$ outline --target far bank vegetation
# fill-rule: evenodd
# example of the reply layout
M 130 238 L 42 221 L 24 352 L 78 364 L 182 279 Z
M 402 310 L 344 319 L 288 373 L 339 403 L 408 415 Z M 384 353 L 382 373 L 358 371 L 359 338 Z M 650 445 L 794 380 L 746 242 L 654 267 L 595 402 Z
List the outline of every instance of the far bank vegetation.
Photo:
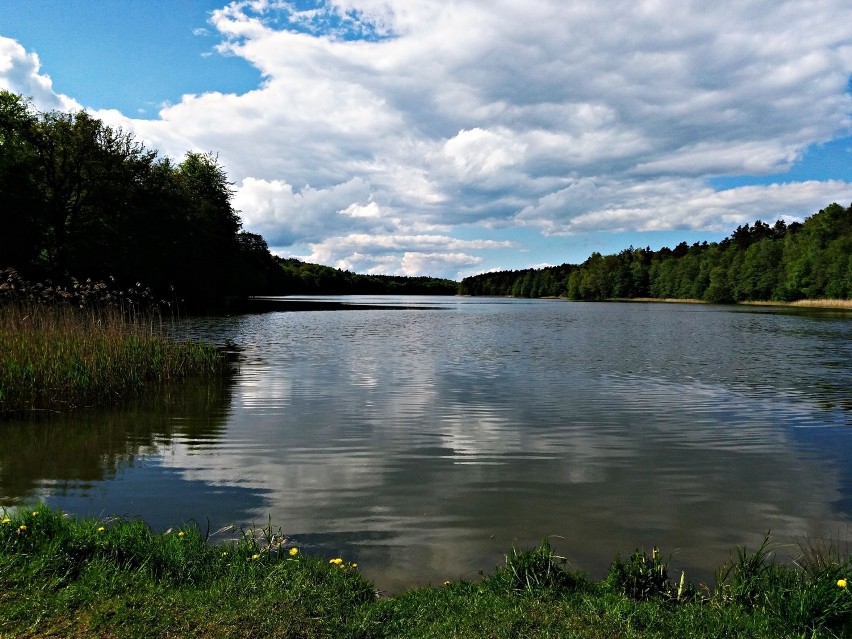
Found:
M 720 242 L 680 243 L 673 249 L 628 248 L 615 255 L 592 254 L 583 264 L 490 273 L 465 278 L 460 285 L 460 293 L 470 295 L 506 295 L 518 297 L 565 297 L 575 300 L 639 299 L 681 299 L 720 303 L 759 301 L 786 303 L 800 300 L 833 299 L 837 308 L 848 308 L 847 300 L 852 299 L 852 208 L 832 204 L 800 223 L 787 224 L 780 220 L 771 225 L 759 221 L 741 226 Z

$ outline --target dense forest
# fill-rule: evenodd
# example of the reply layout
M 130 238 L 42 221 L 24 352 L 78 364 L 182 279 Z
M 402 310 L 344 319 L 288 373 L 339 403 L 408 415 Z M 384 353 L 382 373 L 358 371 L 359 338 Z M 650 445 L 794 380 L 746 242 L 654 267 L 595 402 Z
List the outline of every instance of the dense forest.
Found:
M 715 303 L 727 303 L 756 300 L 790 301 L 805 298 L 852 299 L 852 208 L 832 204 L 800 223 L 786 224 L 780 220 L 771 226 L 760 221 L 738 227 L 731 235 L 720 242 L 682 243 L 671 249 L 665 247 L 659 250 L 627 248 L 616 255 L 592 254 L 583 264 L 490 273 L 465 278 L 460 285 L 460 293 L 470 295 L 509 295 L 519 297 L 565 296 L 577 300 L 591 300 L 645 298 L 693 298 Z
M 57 284 L 88 280 L 115 282 L 116 288 L 141 283 L 163 297 L 183 299 L 193 308 L 219 307 L 228 299 L 251 295 L 305 293 L 456 293 L 457 283 L 444 280 L 359 275 L 272 256 L 263 237 L 242 230 L 239 216 L 232 206 L 233 187 L 215 155 L 189 152 L 180 163 L 161 157 L 126 133 L 108 126 L 87 113 L 37 112 L 26 97 L 0 90 L 0 269 L 11 267 L 28 280 L 50 280 Z
M 36 112 L 27 99 L 5 91 L 0 93 L 0 214 L 4 232 L 0 236 L 0 267 L 14 267 L 25 278 L 63 282 L 71 278 L 115 281 L 120 286 L 140 282 L 164 295 L 171 290 L 196 304 L 251 292 L 268 290 L 275 284 L 275 265 L 262 237 L 242 231 L 239 217 L 231 205 L 232 191 L 225 172 L 212 154 L 188 153 L 180 164 L 161 157 L 126 133 L 112 128 L 86 113 Z

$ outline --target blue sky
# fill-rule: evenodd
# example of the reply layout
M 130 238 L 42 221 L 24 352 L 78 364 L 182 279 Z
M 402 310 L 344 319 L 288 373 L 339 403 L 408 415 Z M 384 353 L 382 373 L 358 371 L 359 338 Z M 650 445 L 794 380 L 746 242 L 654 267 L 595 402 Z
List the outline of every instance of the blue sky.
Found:
M 247 230 L 262 233 L 276 253 L 363 272 L 459 277 L 489 270 L 583 261 L 593 250 L 608 254 L 626 248 L 720 239 L 745 222 L 801 219 L 832 202 L 852 204 L 852 8 L 846 0 L 700 3 L 651 0 L 633 2 L 425 0 L 203 1 L 0 0 L 0 87 L 32 96 L 38 109 L 87 109 L 111 124 L 128 130 L 160 153 L 178 159 L 189 150 L 215 151 L 235 184 L 235 201 Z
M 219 40 L 208 23 L 211 11 L 222 6 L 223 2 L 158 0 L 101 2 L 96 0 L 50 0 L 42 1 L 0 0 L 0 35 L 12 38 L 39 55 L 43 71 L 52 77 L 54 90 L 71 97 L 90 109 L 117 109 L 131 117 L 156 118 L 162 104 L 179 102 L 183 94 L 213 91 L 242 93 L 256 87 L 261 77 L 250 63 L 237 57 L 217 54 L 214 49 Z

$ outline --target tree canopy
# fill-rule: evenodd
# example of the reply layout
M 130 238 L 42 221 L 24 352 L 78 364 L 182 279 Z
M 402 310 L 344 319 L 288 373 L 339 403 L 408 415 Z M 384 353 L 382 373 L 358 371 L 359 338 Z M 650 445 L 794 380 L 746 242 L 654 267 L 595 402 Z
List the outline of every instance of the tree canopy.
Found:
M 159 291 L 173 289 L 196 305 L 215 303 L 229 296 L 245 293 L 246 286 L 263 293 L 277 267 L 265 246 L 241 231 L 241 222 L 232 205 L 232 188 L 215 155 L 191 152 L 179 163 L 159 157 L 130 134 L 108 126 L 86 113 L 36 112 L 28 100 L 3 90 L 0 94 L 0 222 L 5 230 L 0 236 L 0 262 L 32 278 L 62 280 L 70 277 L 115 280 L 126 284 L 141 281 Z

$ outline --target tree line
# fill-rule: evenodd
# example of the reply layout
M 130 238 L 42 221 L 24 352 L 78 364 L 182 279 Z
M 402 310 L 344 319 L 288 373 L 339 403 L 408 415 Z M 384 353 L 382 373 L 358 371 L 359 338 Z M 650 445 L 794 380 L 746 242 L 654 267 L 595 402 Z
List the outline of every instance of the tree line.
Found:
M 336 295 L 353 294 L 444 295 L 456 295 L 458 288 L 458 283 L 452 280 L 422 276 L 400 276 L 359 274 L 322 265 L 303 262 L 294 258 L 275 258 L 283 272 L 284 288 L 292 294 L 332 294 Z
M 111 281 L 125 287 L 140 281 L 163 296 L 173 291 L 194 306 L 215 305 L 228 297 L 275 288 L 277 267 L 262 237 L 241 230 L 241 222 L 231 203 L 233 190 L 215 155 L 189 152 L 179 164 L 148 149 L 130 134 L 111 127 L 87 113 L 37 112 L 26 97 L 0 90 L 0 267 L 13 267 L 26 278 L 64 282 L 72 278 Z
M 262 236 L 244 231 L 240 219 L 232 204 L 233 188 L 215 154 L 188 152 L 180 162 L 161 157 L 125 131 L 108 126 L 88 113 L 38 112 L 27 97 L 0 90 L 0 268 L 12 267 L 25 279 L 58 283 L 87 280 L 114 282 L 116 287 L 144 285 L 160 296 L 183 298 L 191 309 L 220 307 L 226 300 L 250 295 L 304 293 L 390 293 L 455 292 L 456 283 L 428 278 L 404 278 L 364 276 L 272 256 Z
M 752 225 L 742 225 L 720 242 L 680 243 L 673 249 L 628 248 L 615 255 L 605 255 L 595 252 L 583 264 L 481 274 L 463 279 L 458 292 L 468 295 L 505 295 L 519 297 L 563 296 L 577 300 L 592 300 L 646 298 L 690 298 L 716 303 L 765 300 L 774 301 L 790 301 L 806 298 L 852 299 L 852 206 L 846 208 L 834 203 L 800 223 L 787 224 L 780 220 L 771 226 L 758 220 Z

